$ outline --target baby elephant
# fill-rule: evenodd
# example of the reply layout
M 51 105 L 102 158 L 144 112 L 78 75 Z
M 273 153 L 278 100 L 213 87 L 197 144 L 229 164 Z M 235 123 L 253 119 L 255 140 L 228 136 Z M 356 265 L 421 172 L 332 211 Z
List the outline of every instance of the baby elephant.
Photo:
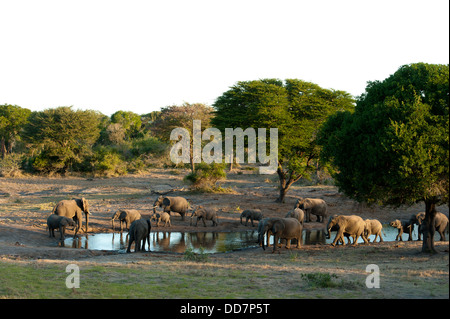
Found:
M 120 223 L 120 230 L 122 233 L 123 229 L 123 223 L 125 223 L 128 230 L 133 221 L 141 219 L 141 215 L 137 210 L 131 209 L 128 210 L 120 209 L 112 216 L 112 225 L 113 231 L 115 231 L 115 227 L 114 222 L 115 220 L 119 219 Z
M 162 222 L 164 222 L 164 228 L 168 224 L 169 227 L 171 227 L 171 223 L 170 216 L 171 215 L 166 212 L 162 212 L 164 213 L 155 213 L 151 216 L 151 220 L 157 222 L 155 227 L 159 227 L 159 223 Z
M 290 211 L 286 214 L 285 218 L 294 218 L 298 220 L 303 227 L 304 223 L 304 218 L 305 214 L 303 210 L 299 208 L 296 208 Z
M 251 222 L 251 225 L 254 226 L 254 225 L 253 221 L 256 220 L 260 221 L 263 219 L 263 215 L 259 209 L 249 209 L 243 211 L 240 216 L 240 222 L 242 225 L 242 219 L 245 218 L 246 218 L 245 226 L 247 226 L 248 221 L 250 218 Z
M 205 220 L 211 220 L 212 222 L 212 226 L 217 226 L 218 224 L 217 214 L 216 212 L 209 209 L 204 208 L 203 206 L 198 206 L 194 211 L 191 216 L 190 226 L 191 224 L 192 226 L 193 219 L 194 217 L 198 217 L 197 218 L 195 226 L 197 226 L 199 220 L 202 219 L 205 228 L 206 226 Z
M 59 229 L 60 233 L 60 240 L 64 242 L 65 236 L 65 230 L 66 226 L 71 226 L 75 227 L 75 232 L 74 237 L 76 236 L 77 232 L 77 225 L 73 219 L 65 217 L 66 216 L 60 216 L 55 214 L 51 214 L 47 219 L 47 223 L 49 231 L 49 237 L 55 237 L 54 230 L 55 229 Z
M 398 234 L 396 237 L 396 241 L 400 240 L 401 242 L 402 240 L 402 236 L 403 232 L 407 233 L 409 234 L 408 241 L 412 241 L 412 233 L 414 229 L 414 224 L 411 224 L 410 221 L 404 221 L 406 220 L 401 221 L 399 220 L 395 220 L 390 223 L 390 226 L 398 229 Z
M 378 236 L 379 238 L 379 242 L 383 242 L 383 239 L 381 234 L 382 228 L 382 223 L 375 219 L 365 219 L 364 235 L 369 242 L 369 236 L 374 235 L 375 235 L 375 237 L 373 241 L 374 243 L 376 240 Z

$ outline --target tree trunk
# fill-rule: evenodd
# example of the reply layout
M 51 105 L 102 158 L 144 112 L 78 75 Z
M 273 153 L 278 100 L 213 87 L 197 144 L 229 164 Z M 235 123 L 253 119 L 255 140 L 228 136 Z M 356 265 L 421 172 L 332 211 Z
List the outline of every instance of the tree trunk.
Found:
M 280 164 L 277 170 L 280 182 L 280 186 L 279 190 L 280 190 L 279 196 L 275 201 L 275 202 L 280 203 L 284 203 L 285 201 L 285 197 L 291 185 L 300 179 L 302 175 L 295 177 L 295 172 L 290 172 L 289 177 L 287 180 L 286 177 L 287 173 L 283 171 L 283 170 Z
M 431 253 L 437 253 L 434 246 L 435 222 L 436 211 L 435 206 L 435 202 L 430 200 L 426 200 L 425 203 L 426 208 L 425 209 L 425 220 L 423 221 L 423 225 L 421 229 L 423 232 L 423 241 L 422 252 Z

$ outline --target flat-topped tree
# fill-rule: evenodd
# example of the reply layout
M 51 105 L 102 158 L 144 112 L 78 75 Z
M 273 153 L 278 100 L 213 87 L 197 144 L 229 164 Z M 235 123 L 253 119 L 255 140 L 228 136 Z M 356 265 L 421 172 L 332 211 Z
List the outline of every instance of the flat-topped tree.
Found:
M 358 98 L 355 113 L 343 112 L 331 116 L 322 129 L 319 141 L 323 146 L 322 156 L 333 163 L 337 169 L 334 178 L 341 191 L 360 202 L 397 206 L 424 202 L 426 214 L 425 222 L 427 226 L 424 233 L 422 252 L 434 252 L 434 220 L 436 213 L 436 205 L 448 203 L 449 193 L 449 66 L 418 63 L 400 67 L 395 73 L 383 81 L 368 82 L 365 93 Z

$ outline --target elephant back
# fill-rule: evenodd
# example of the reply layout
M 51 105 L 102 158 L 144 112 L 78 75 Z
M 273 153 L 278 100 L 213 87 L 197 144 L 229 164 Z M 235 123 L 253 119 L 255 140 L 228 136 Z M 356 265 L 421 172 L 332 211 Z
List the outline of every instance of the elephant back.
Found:
M 170 210 L 174 212 L 178 212 L 185 213 L 188 208 L 188 203 L 186 199 L 182 197 L 165 197 L 163 201 L 163 206 L 171 207 L 170 208 Z

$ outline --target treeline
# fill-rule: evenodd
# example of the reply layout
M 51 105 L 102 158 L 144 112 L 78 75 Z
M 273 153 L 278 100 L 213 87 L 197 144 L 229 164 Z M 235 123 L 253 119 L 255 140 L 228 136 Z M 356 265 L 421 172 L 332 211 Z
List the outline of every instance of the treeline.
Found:
M 238 82 L 217 98 L 212 106 L 186 103 L 180 106 L 169 106 L 148 114 L 139 115 L 129 111 L 118 111 L 110 117 L 91 110 L 83 111 L 66 106 L 35 112 L 13 105 L 0 105 L 0 175 L 12 176 L 17 172 L 52 174 L 65 174 L 71 172 L 89 173 L 95 175 L 120 175 L 156 166 L 174 166 L 169 157 L 172 129 L 179 127 L 187 129 L 193 142 L 192 120 L 201 120 L 202 131 L 209 127 L 217 128 L 223 134 L 226 128 L 278 128 L 278 153 L 276 169 L 279 180 L 278 202 L 283 202 L 290 187 L 300 179 L 310 179 L 321 170 L 328 170 L 341 190 L 359 201 L 400 204 L 423 200 L 435 203 L 442 198 L 448 198 L 448 169 L 449 147 L 448 133 L 449 85 L 449 66 L 418 63 L 400 67 L 393 75 L 383 81 L 368 82 L 365 93 L 355 99 L 348 92 L 323 88 L 316 84 L 296 79 L 266 79 Z M 208 164 L 195 162 L 191 151 L 189 164 L 184 164 L 192 170 L 185 179 L 200 186 L 205 180 L 213 183 L 224 177 L 223 163 Z M 406 186 L 419 187 L 413 191 Z M 418 195 L 411 200 L 411 194 Z
M 24 172 L 50 175 L 57 174 L 65 175 L 72 172 L 88 173 L 97 176 L 114 176 L 138 172 L 150 167 L 172 166 L 168 155 L 170 142 L 167 132 L 168 122 L 175 126 L 184 126 L 189 123 L 179 115 L 193 116 L 185 111 L 210 114 L 213 108 L 200 104 L 186 104 L 166 107 L 158 111 L 140 115 L 130 111 L 118 111 L 110 117 L 96 111 L 88 110 L 76 110 L 71 107 L 60 107 L 34 112 L 16 105 L 0 105 L 0 176 L 15 176 Z

